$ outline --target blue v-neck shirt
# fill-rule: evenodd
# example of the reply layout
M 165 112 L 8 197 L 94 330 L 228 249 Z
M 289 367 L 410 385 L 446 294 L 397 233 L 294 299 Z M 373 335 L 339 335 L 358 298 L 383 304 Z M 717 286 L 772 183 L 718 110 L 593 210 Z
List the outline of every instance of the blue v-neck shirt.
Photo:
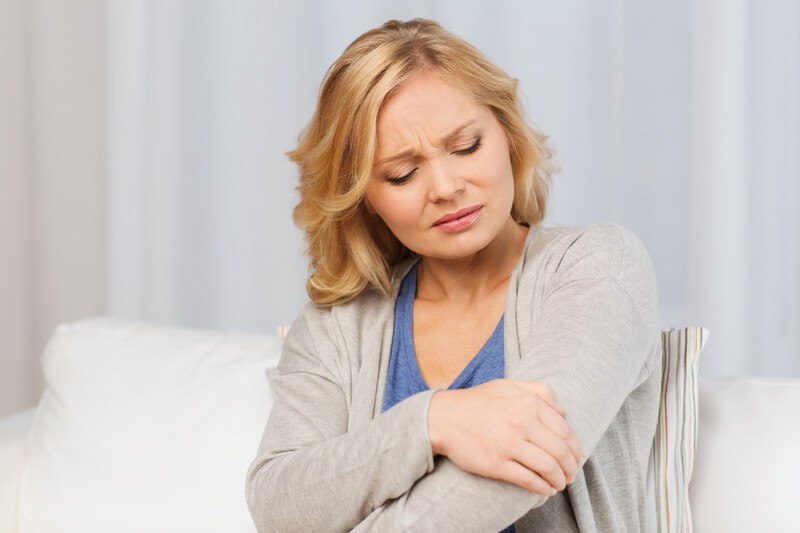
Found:
M 417 271 L 419 262 L 418 260 L 406 275 L 402 281 L 395 304 L 394 326 L 390 359 L 382 412 L 387 410 L 397 403 L 415 394 L 429 389 L 422 376 L 418 366 L 414 347 L 412 330 L 413 306 L 416 290 Z M 448 390 L 472 387 L 491 380 L 504 377 L 503 317 L 501 317 L 492 334 L 479 351 L 449 386 Z M 515 528 L 512 524 L 499 533 L 515 533 Z

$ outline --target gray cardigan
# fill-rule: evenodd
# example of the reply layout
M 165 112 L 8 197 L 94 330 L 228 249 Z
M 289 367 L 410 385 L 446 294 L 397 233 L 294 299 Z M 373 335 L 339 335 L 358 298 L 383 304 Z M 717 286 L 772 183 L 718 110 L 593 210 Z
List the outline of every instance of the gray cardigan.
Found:
M 661 341 L 656 280 L 653 266 L 643 243 L 628 229 L 609 222 L 579 227 L 530 228 L 523 252 L 510 277 L 506 299 L 504 341 L 506 378 L 542 381 L 551 387 L 583 449 L 586 461 L 571 486 L 549 498 L 513 484 L 464 471 L 443 455 L 433 455 L 427 427 L 429 401 L 439 387 L 416 394 L 381 413 L 392 339 L 394 304 L 402 277 L 419 257 L 408 258 L 393 268 L 393 294 L 388 298 L 372 290 L 347 303 L 328 308 L 308 302 L 288 331 L 277 367 L 268 371 L 274 401 L 258 451 L 246 475 L 246 500 L 259 532 L 327 531 L 497 532 L 514 522 L 518 532 L 549 531 L 614 532 L 646 530 L 645 486 L 648 458 L 657 422 L 661 377 Z

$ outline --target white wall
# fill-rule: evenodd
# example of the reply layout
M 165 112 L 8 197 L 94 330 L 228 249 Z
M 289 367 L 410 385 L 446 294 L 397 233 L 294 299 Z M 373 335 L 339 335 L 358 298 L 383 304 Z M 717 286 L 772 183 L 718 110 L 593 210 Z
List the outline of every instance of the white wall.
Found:
M 310 117 L 324 70 L 356 36 L 390 18 L 429 17 L 471 42 L 519 80 L 530 118 L 550 137 L 563 171 L 554 177 L 548 224 L 574 225 L 607 220 L 627 226 L 643 240 L 656 266 L 663 326 L 702 325 L 712 332 L 700 369 L 708 377 L 742 374 L 800 376 L 800 218 L 795 207 L 800 194 L 800 4 L 794 0 L 714 0 L 669 2 L 567 1 L 410 0 L 396 3 L 349 0 L 306 2 L 190 0 L 111 2 L 107 0 L 0 0 L 0 415 L 34 404 L 44 387 L 39 363 L 46 341 L 57 324 L 97 314 L 207 328 L 268 331 L 290 322 L 306 300 L 302 234 L 292 223 L 297 171 L 285 155 Z
M 34 372 L 33 341 L 30 328 L 33 317 L 32 254 L 31 237 L 32 233 L 31 200 L 30 129 L 28 119 L 30 82 L 27 58 L 28 25 L 27 6 L 24 0 L 1 0 L 0 5 L 0 63 L 2 70 L 0 81 L 0 340 L 0 415 L 20 409 L 34 402 L 33 379 Z
M 3 0 L 0 4 L 0 53 L 3 79 L 0 85 L 0 162 L 0 292 L 0 416 L 36 403 L 44 385 L 39 363 L 46 341 L 58 323 L 105 312 L 106 240 L 104 158 L 104 1 L 88 0 L 66 2 L 48 1 Z

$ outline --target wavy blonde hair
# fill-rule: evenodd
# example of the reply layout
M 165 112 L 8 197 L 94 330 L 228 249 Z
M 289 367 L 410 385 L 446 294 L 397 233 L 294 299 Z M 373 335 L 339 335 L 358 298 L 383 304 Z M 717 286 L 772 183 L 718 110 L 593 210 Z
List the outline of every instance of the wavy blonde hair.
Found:
M 478 103 L 489 107 L 507 134 L 515 186 L 511 216 L 515 221 L 537 227 L 544 217 L 551 175 L 561 169 L 552 161 L 552 151 L 546 143 L 548 136 L 528 125 L 517 93 L 518 81 L 493 64 L 477 49 L 431 20 L 417 18 L 407 21 L 390 20 L 356 38 L 329 68 L 324 76 L 313 117 L 298 138 L 298 147 L 286 154 L 300 169 L 298 191 L 300 200 L 293 210 L 293 220 L 305 233 L 311 270 L 305 288 L 312 301 L 320 305 L 332 305 L 353 299 L 367 289 L 374 289 L 387 296 L 392 291 L 391 267 L 414 254 L 399 241 L 380 218 L 369 214 L 364 203 L 364 192 L 372 174 L 376 145 L 376 125 L 379 108 L 388 94 L 416 73 L 433 70 L 466 91 Z

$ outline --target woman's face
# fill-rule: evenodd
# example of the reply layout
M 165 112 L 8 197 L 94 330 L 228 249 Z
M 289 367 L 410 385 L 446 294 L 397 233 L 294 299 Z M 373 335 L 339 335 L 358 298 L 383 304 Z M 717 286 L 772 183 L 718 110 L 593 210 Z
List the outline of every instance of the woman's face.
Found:
M 365 191 L 367 209 L 381 218 L 401 243 L 423 256 L 445 259 L 461 259 L 482 250 L 507 226 L 514 197 L 514 183 L 507 138 L 504 130 L 489 108 L 478 104 L 467 94 L 434 73 L 426 72 L 410 78 L 384 101 L 377 118 L 377 146 L 373 175 Z M 477 210 L 449 224 L 437 224 L 442 218 L 464 210 Z

